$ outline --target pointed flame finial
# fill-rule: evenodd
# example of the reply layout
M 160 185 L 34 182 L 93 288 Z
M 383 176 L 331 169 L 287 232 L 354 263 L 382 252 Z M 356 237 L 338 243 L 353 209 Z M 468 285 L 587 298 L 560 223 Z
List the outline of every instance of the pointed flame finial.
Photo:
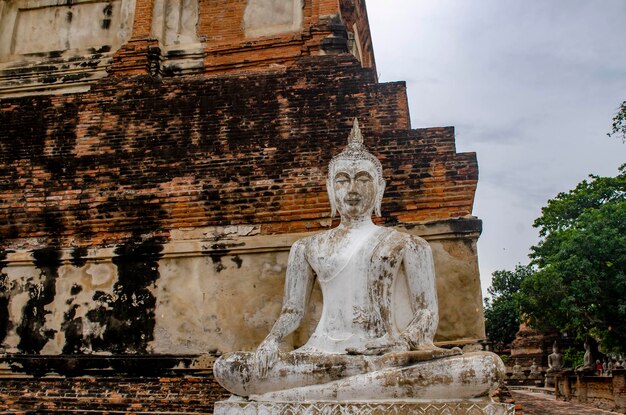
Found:
M 331 159 L 329 166 L 329 177 L 334 176 L 334 167 L 338 160 L 367 160 L 373 163 L 378 174 L 378 180 L 383 181 L 383 176 L 382 165 L 378 159 L 370 153 L 367 150 L 364 144 L 364 139 L 360 129 L 358 119 L 354 117 L 353 126 L 348 138 L 347 146 L 341 152 Z
M 348 138 L 348 147 L 353 148 L 357 148 L 362 147 L 364 142 L 362 134 L 359 125 L 358 120 L 355 116 L 353 123 L 353 126 Z

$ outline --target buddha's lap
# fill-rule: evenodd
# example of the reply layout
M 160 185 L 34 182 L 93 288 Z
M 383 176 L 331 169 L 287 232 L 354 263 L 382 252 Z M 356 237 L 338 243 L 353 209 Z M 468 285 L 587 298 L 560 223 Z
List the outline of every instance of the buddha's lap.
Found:
M 492 353 L 480 352 L 463 355 L 448 356 L 425 360 L 425 354 L 421 352 L 392 353 L 387 355 L 377 356 L 291 352 L 280 354 L 276 363 L 269 368 L 265 376 L 260 376 L 255 363 L 255 354 L 251 352 L 234 352 L 221 357 L 215 364 L 214 373 L 218 381 L 231 392 L 240 395 L 259 394 L 288 389 L 327 384 L 336 381 L 353 377 L 357 378 L 374 373 L 383 373 L 387 376 L 405 377 L 412 378 L 418 376 L 421 371 L 428 373 L 435 369 L 442 383 L 464 371 L 474 374 L 478 369 L 484 373 L 483 377 L 496 379 L 504 375 L 498 359 L 494 359 Z M 434 379 L 429 384 L 435 384 L 439 381 Z

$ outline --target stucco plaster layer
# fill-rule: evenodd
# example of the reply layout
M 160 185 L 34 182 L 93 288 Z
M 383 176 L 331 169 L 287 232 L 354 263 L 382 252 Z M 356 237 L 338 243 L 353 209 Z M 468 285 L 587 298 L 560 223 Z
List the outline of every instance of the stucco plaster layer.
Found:
M 111 65 L 114 53 L 130 38 L 135 9 L 135 0 L 94 1 L 80 0 L 73 1 L 41 0 L 11 1 L 0 0 L 0 96 L 5 97 L 57 92 L 76 92 L 88 90 L 88 82 L 105 77 L 107 66 Z
M 281 308 L 286 263 L 290 245 L 307 234 L 258 235 L 258 227 L 240 226 L 174 232 L 173 240 L 158 246 L 146 245 L 124 250 L 117 248 L 92 248 L 77 257 L 75 251 L 61 250 L 55 258 L 40 258 L 43 254 L 20 250 L 8 253 L 1 269 L 3 294 L 8 303 L 8 325 L 0 350 L 10 353 L 25 352 L 46 354 L 111 352 L 124 353 L 194 354 L 254 349 L 269 331 Z M 403 230 L 424 237 L 433 247 L 440 311 L 440 322 L 436 340 L 442 343 L 472 343 L 484 337 L 482 310 L 475 243 L 480 231 L 480 220 L 467 218 L 427 223 Z M 314 329 L 321 310 L 321 294 L 316 287 L 305 322 L 298 332 L 288 340 L 285 349 L 302 345 Z
M 256 37 L 276 35 L 282 33 L 300 31 L 303 20 L 303 0 L 248 0 L 244 14 L 243 21 L 243 29 L 247 37 Z
M 403 415 L 514 415 L 514 404 L 488 403 L 477 401 L 374 401 L 346 402 L 308 402 L 304 403 L 292 402 L 255 402 L 230 400 L 215 403 L 214 415 L 262 415 L 295 414 L 324 415 L 386 415 L 390 414 Z

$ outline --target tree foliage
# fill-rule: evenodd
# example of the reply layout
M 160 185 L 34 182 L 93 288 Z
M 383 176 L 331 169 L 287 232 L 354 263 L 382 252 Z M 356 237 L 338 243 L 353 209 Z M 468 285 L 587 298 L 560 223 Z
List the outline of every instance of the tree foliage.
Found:
M 609 137 L 617 136 L 617 137 L 621 138 L 623 142 L 626 142 L 626 101 L 623 101 L 619 109 L 612 121 L 612 128 L 610 133 L 608 133 Z
M 535 221 L 534 226 L 539 228 L 542 239 L 538 245 L 531 248 L 531 260 L 538 270 L 522 282 L 520 292 L 517 296 L 521 309 L 531 325 L 541 329 L 556 328 L 563 332 L 574 334 L 580 339 L 589 336 L 599 339 L 605 351 L 625 351 L 626 345 L 626 164 L 620 168 L 617 177 L 601 177 L 592 175 L 567 193 L 560 193 L 542 209 L 542 216 Z
M 520 315 L 519 306 L 515 297 L 520 287 L 523 280 L 533 273 L 532 268 L 528 266 L 517 265 L 514 271 L 499 270 L 493 273 L 492 285 L 488 289 L 489 297 L 485 299 L 485 322 L 487 338 L 493 343 L 496 351 L 501 351 L 507 348 L 514 338 L 520 324 Z

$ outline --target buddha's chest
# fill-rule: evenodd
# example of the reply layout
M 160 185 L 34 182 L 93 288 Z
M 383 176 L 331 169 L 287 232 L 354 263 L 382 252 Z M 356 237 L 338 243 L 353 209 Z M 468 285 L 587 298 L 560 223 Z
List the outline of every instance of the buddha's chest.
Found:
M 310 248 L 308 255 L 308 259 L 311 266 L 316 273 L 320 282 L 329 281 L 341 275 L 345 279 L 359 278 L 362 279 L 366 276 L 371 260 L 375 245 L 375 239 L 372 235 L 376 232 L 371 232 L 370 234 L 356 233 L 346 233 L 338 235 L 329 235 L 328 237 L 319 239 Z

